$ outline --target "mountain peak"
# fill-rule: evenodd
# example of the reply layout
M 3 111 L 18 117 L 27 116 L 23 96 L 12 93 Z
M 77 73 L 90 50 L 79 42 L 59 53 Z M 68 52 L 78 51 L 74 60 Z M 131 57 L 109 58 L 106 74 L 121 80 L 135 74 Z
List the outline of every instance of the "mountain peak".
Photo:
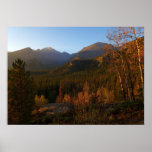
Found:
M 34 50 L 30 47 L 25 47 L 27 48 L 20 49 L 23 50 Z
M 101 42 L 97 42 L 95 43 L 94 44 L 95 45 L 101 45 L 99 46 L 104 45 L 107 43 Z M 93 45 L 93 44 L 92 44 L 92 45 Z
M 32 48 L 31 47 L 27 47 L 22 49 L 20 50 L 32 50 Z
M 41 50 L 55 50 L 51 47 L 46 47 Z
M 25 47 L 27 48 L 24 48 L 13 52 L 19 52 L 19 53 L 23 52 L 26 53 L 34 51 L 33 50 L 33 49 L 29 47 Z
M 97 42 L 95 43 L 94 43 L 90 45 L 85 47 L 78 52 L 89 51 L 98 50 L 104 47 L 106 43 L 101 42 Z

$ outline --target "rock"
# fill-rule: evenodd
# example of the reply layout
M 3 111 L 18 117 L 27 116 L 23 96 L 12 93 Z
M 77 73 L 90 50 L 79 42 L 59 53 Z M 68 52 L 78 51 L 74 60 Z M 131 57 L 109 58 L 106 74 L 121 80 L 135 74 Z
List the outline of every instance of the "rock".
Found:
M 74 107 L 69 103 L 50 103 L 48 104 L 42 105 L 39 110 L 40 113 L 46 113 L 46 115 L 63 114 L 73 111 L 71 110 L 74 110 Z

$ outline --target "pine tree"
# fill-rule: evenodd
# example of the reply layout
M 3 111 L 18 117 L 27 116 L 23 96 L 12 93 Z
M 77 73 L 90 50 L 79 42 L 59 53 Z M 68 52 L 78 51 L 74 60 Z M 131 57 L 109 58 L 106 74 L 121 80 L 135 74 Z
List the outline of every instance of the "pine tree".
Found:
M 12 69 L 8 70 L 8 123 L 11 124 L 28 124 L 31 118 L 31 114 L 33 109 L 34 103 L 34 93 L 33 82 L 30 76 L 30 73 L 25 70 L 25 62 L 24 62 L 20 59 L 18 59 L 13 62 Z

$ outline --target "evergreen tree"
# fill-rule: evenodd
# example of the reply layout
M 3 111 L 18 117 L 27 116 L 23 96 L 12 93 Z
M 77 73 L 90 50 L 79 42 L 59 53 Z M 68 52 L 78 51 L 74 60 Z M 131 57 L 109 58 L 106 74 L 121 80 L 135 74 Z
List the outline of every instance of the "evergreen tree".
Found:
M 25 70 L 25 62 L 24 62 L 20 59 L 18 59 L 13 62 L 12 69 L 11 68 L 8 72 L 8 123 L 11 124 L 28 124 L 31 118 L 31 114 L 33 109 L 34 103 L 34 93 L 33 82 L 30 76 L 30 73 Z

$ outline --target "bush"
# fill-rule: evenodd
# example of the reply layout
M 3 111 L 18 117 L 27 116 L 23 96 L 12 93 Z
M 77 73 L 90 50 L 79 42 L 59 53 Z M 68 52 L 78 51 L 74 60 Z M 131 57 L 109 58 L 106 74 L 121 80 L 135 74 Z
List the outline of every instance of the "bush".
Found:
M 38 96 L 37 94 L 35 97 L 35 102 L 36 106 L 40 106 L 48 103 L 48 99 L 45 98 L 44 95 Z

